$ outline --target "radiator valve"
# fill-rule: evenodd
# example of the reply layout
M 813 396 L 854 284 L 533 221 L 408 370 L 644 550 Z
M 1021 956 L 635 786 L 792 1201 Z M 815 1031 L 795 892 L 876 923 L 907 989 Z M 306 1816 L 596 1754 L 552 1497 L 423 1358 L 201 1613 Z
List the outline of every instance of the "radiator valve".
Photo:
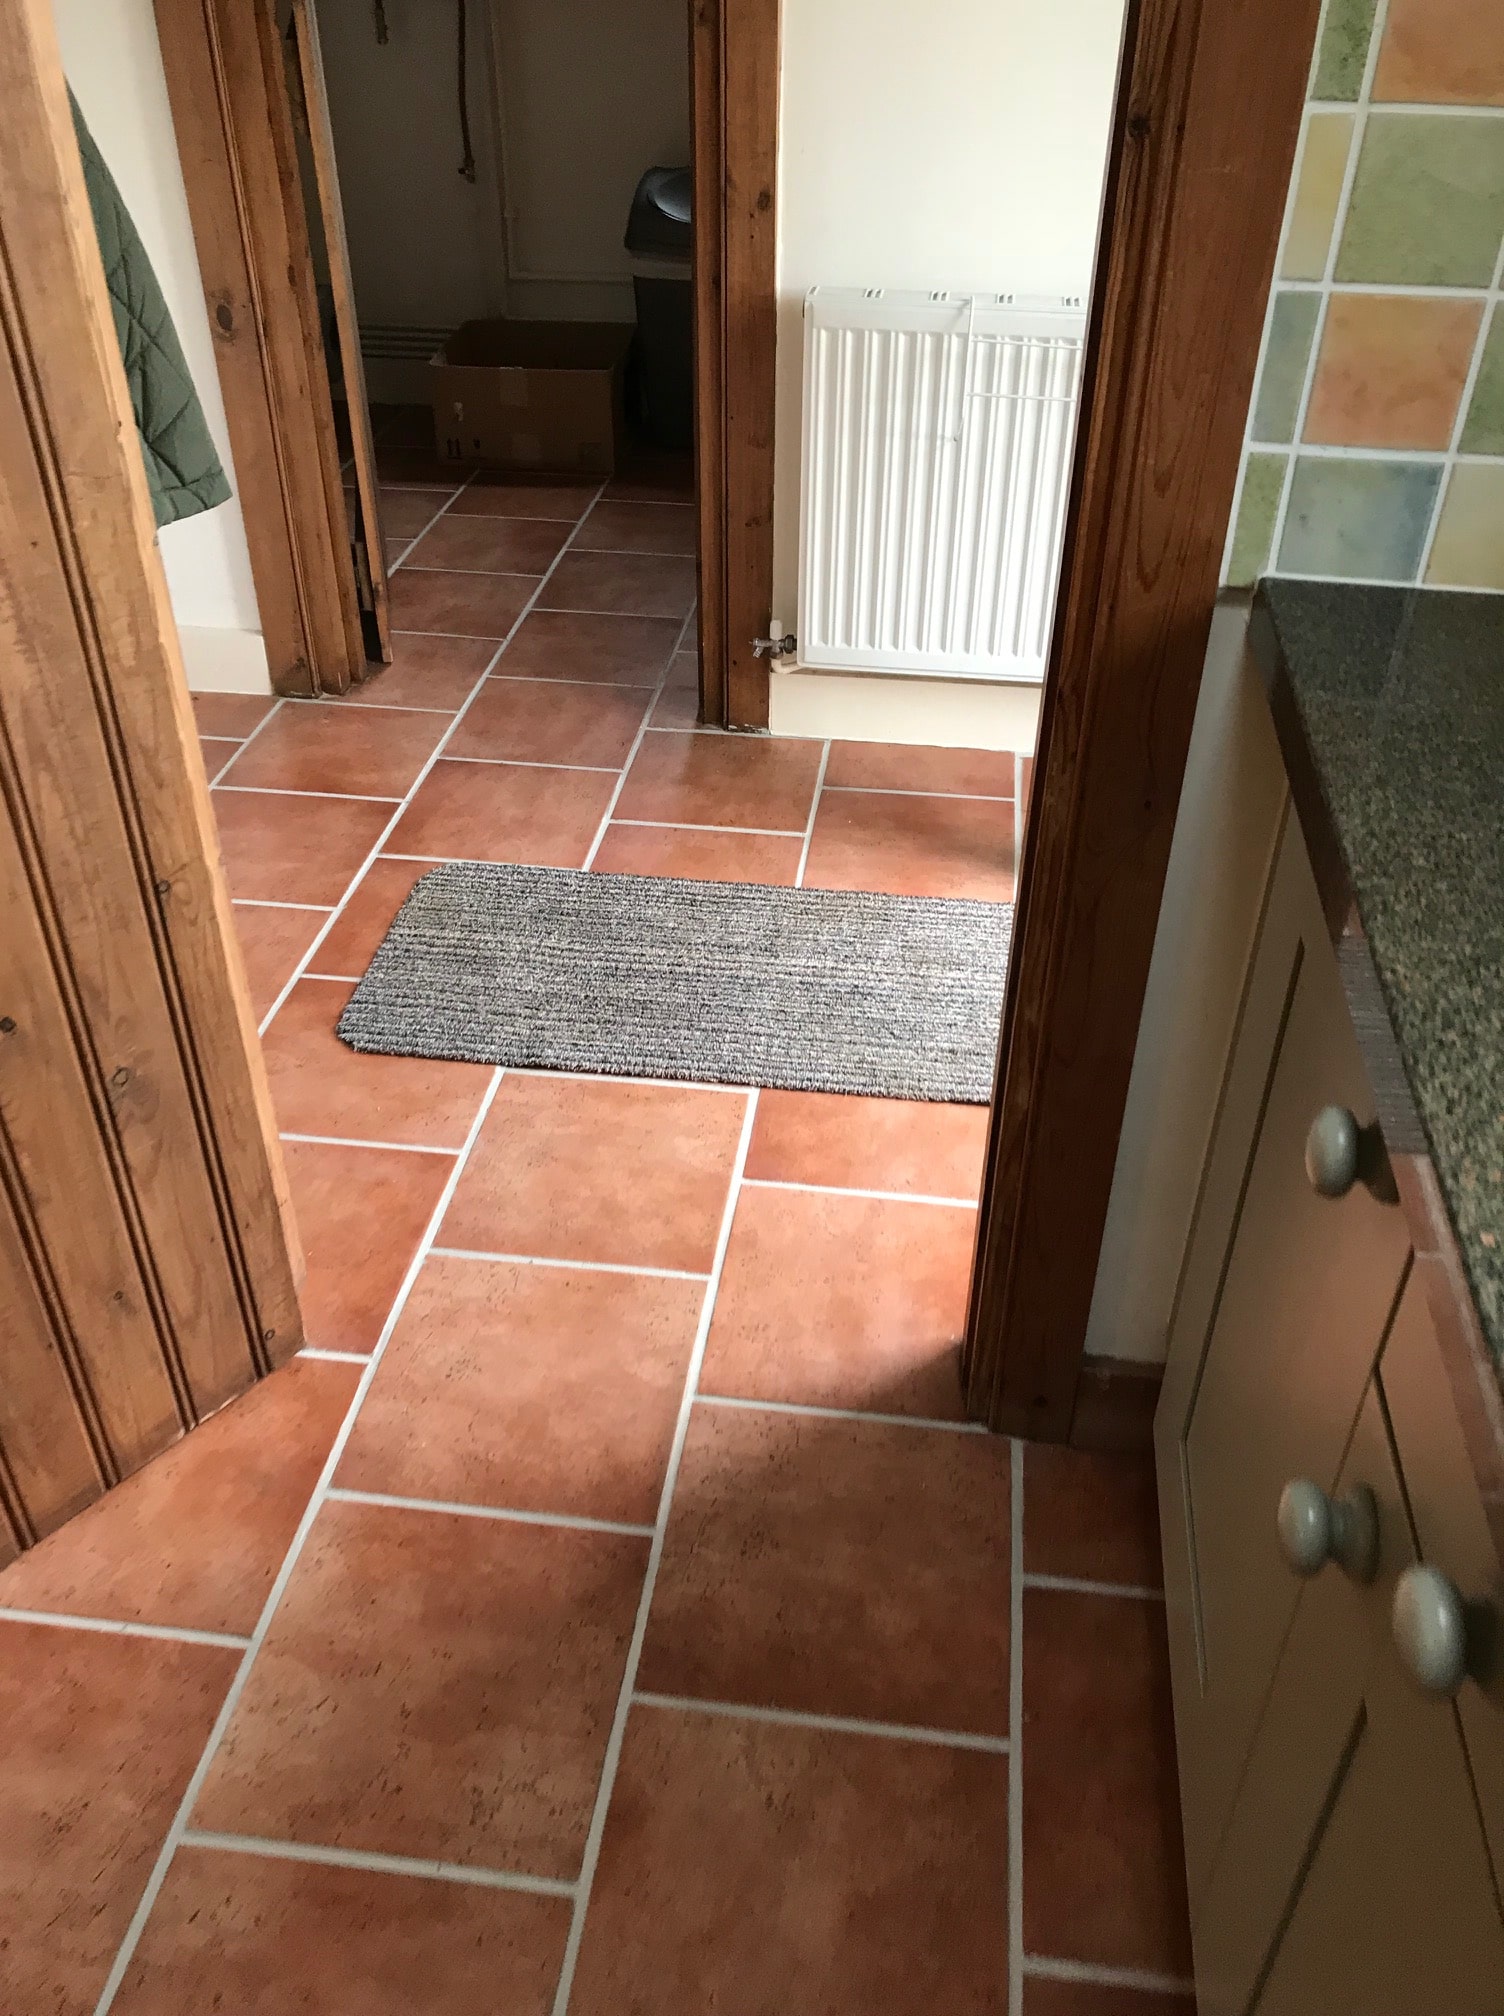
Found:
M 797 638 L 793 633 L 780 631 L 778 635 L 754 639 L 752 645 L 755 658 L 792 658 L 797 652 Z

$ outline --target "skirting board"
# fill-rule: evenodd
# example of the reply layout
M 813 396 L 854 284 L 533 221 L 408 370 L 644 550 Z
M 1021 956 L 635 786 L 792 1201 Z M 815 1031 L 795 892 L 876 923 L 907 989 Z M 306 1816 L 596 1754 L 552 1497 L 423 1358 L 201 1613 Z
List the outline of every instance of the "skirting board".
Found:
M 262 633 L 254 631 L 186 626 L 179 626 L 178 632 L 189 691 L 269 694 L 272 690 L 267 656 Z
M 780 736 L 1006 750 L 1032 755 L 1036 741 L 1042 690 L 1037 686 L 956 680 L 774 671 L 770 680 L 770 733 Z

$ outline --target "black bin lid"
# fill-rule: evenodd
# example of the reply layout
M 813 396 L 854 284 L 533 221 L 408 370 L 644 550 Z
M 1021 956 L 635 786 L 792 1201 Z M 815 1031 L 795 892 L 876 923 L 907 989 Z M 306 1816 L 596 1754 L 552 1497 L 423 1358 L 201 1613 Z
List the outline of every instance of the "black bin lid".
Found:
M 643 174 L 634 193 L 624 240 L 627 251 L 644 255 L 659 253 L 689 255 L 692 247 L 691 169 L 652 167 Z

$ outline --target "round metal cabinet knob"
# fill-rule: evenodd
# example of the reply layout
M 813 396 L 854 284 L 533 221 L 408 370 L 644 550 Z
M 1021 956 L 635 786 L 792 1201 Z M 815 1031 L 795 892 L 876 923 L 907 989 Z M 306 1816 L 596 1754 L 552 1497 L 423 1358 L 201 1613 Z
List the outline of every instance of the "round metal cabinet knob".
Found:
M 1420 1688 L 1428 1694 L 1449 1698 L 1458 1692 L 1467 1674 L 1467 1623 L 1465 1605 L 1455 1585 L 1436 1568 L 1423 1564 L 1406 1568 L 1396 1582 L 1391 1615 L 1393 1636 L 1402 1664 Z
M 1367 1486 L 1356 1485 L 1344 1500 L 1334 1500 L 1311 1480 L 1299 1479 L 1288 1483 L 1281 1494 L 1276 1518 L 1281 1549 L 1294 1572 L 1303 1577 L 1315 1576 L 1329 1561 L 1335 1561 L 1350 1578 L 1366 1584 L 1377 1571 L 1379 1552 L 1378 1510 L 1374 1494 Z
M 1312 1187 L 1319 1195 L 1334 1199 L 1344 1196 L 1352 1187 L 1358 1176 L 1361 1132 L 1358 1122 L 1350 1110 L 1340 1105 L 1330 1105 L 1320 1110 L 1311 1124 L 1305 1146 L 1305 1169 Z

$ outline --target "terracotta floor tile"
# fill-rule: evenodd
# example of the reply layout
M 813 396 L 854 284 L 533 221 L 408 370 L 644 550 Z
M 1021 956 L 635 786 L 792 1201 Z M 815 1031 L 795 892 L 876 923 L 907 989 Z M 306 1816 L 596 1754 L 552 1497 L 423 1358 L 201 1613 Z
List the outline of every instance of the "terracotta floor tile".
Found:
M 318 952 L 318 965 L 320 972 L 361 978 L 414 884 L 430 870 L 428 863 L 380 857 L 373 861 L 346 901 Z
M 638 468 L 620 470 L 605 486 L 604 497 L 609 501 L 693 504 L 695 496 L 694 472 L 687 452 L 681 457 L 665 458 L 663 466 L 656 469 Z
M 1030 1589 L 1024 1593 L 1023 1863 L 1025 1945 L 1031 1953 L 1188 1977 L 1191 1966 L 1164 1608 L 1158 1602 Z
M 413 488 L 382 485 L 379 491 L 379 512 L 383 537 L 402 546 L 411 541 L 443 510 L 453 494 L 452 487 Z
M 469 473 L 467 469 L 440 456 L 431 443 L 377 441 L 376 446 L 376 461 L 379 480 L 383 493 L 388 487 L 456 489 Z
M 540 597 L 540 606 L 560 610 L 623 613 L 683 619 L 688 614 L 696 594 L 695 561 L 674 555 L 571 552 L 563 556 Z
M 338 903 L 392 815 L 391 804 L 339 797 L 297 796 L 220 789 L 211 796 L 231 896 L 329 907 Z
M 536 609 L 527 615 L 508 645 L 496 670 L 505 676 L 580 681 L 604 685 L 654 686 L 661 679 L 682 627 L 677 619 L 635 615 L 581 614 Z
M 646 737 L 628 773 L 616 813 L 623 819 L 754 828 L 803 833 L 808 820 L 820 764 L 821 746 L 818 742 L 782 738 L 656 733 Z
M 548 570 L 573 529 L 573 520 L 445 514 L 413 547 L 405 563 L 409 567 L 540 575 Z
M 233 906 L 235 928 L 245 965 L 253 1008 L 258 1019 L 267 1012 L 330 914 L 326 909 L 292 908 L 276 905 L 254 905 L 241 902 Z
M 4 2008 L 18 2016 L 91 2016 L 159 1849 L 240 1661 L 235 1650 L 0 1623 L 0 1722 L 5 1730 L 5 1763 L 0 1785 L 0 1982 Z
M 652 692 L 639 688 L 610 688 L 493 676 L 473 702 L 446 751 L 446 756 L 620 768 L 625 762 L 648 708 Z
M 647 1560 L 646 1539 L 332 1500 L 319 1513 L 194 1812 L 199 1826 L 572 1879 L 577 1875 Z
M 795 884 L 803 843 L 798 836 L 736 834 L 671 827 L 633 826 L 613 822 L 608 828 L 592 865 L 596 871 L 678 877 L 702 880 L 744 882 L 790 887 Z
M 825 782 L 831 786 L 1013 798 L 1015 787 L 1015 754 L 981 749 L 833 741 Z
M 538 576 L 524 573 L 483 574 L 457 571 L 419 570 L 405 564 L 390 581 L 390 606 L 393 628 L 500 641 L 507 635 L 538 586 Z
M 1034 756 L 1021 756 L 1019 766 L 1020 771 L 1018 795 L 1026 809 L 1029 805 L 1032 795 L 1035 760 Z
M 596 495 L 598 485 L 543 479 L 533 482 L 523 478 L 482 472 L 459 493 L 450 509 L 457 515 L 484 515 L 577 521 Z
M 972 1199 L 979 1195 L 989 1117 L 988 1107 L 765 1089 L 760 1095 L 746 1171 L 750 1178 Z
M 405 706 L 454 713 L 464 703 L 493 658 L 496 647 L 491 640 L 447 637 L 397 632 L 393 634 L 393 662 L 375 671 L 360 685 L 351 689 L 342 699 L 343 706 Z
M 702 1284 L 644 1276 L 434 1257 L 427 1261 L 385 1351 L 336 1479 L 349 1488 L 494 1507 L 564 1513 L 642 1524 L 653 1523 L 704 1296 Z
M 654 708 L 650 725 L 654 728 L 690 730 L 700 727 L 699 712 L 700 704 L 697 686 L 684 684 L 666 687 Z
M 1041 1444 L 1027 1447 L 1024 1462 L 1024 1565 L 1027 1572 L 1158 1588 L 1163 1583 L 1154 1462 L 1148 1457 L 1097 1453 Z
M 202 2016 L 209 2010 L 264 2016 L 459 2016 L 486 2010 L 513 2016 L 549 2016 L 570 1923 L 568 1899 L 191 1848 L 179 1850 L 115 2004 L 116 2016 Z
M 335 1034 L 335 1024 L 353 989 L 345 982 L 304 979 L 295 986 L 266 1033 L 264 1051 L 274 1107 L 281 1132 L 454 1149 L 462 1146 L 491 1075 L 489 1067 L 473 1064 L 360 1054 L 346 1047 Z
M 693 558 L 697 548 L 697 513 L 686 504 L 601 500 L 584 518 L 575 542 L 577 550 L 601 550 L 648 553 L 665 553 Z
M 1003 2016 L 1007 2008 L 1006 1897 L 1007 1759 L 935 1747 L 637 1706 L 629 1720 L 570 2005 L 572 2016 L 654 2016 L 714 2010 L 718 2016 L 770 2016 L 794 2008 L 830 2016 Z
M 689 688 L 698 691 L 700 667 L 699 650 L 692 637 L 689 646 L 676 651 L 670 661 L 665 690 L 672 690 Z
M 359 1374 L 358 1366 L 299 1358 L 275 1372 L 139 1470 L 0 1574 L 0 1605 L 244 1635 L 251 1633 L 350 1403 Z
M 277 702 L 275 696 L 211 692 L 191 694 L 192 706 L 199 732 L 204 735 L 242 740 L 258 727 Z
M 367 706 L 349 709 L 341 700 L 321 703 L 287 703 L 240 754 L 222 781 L 235 787 L 340 794 L 398 799 L 405 795 L 448 728 L 449 718 L 442 714 Z
M 909 797 L 851 791 L 824 795 L 815 819 L 805 886 L 876 890 L 890 893 L 1012 901 L 1013 890 L 1014 817 L 1012 804 L 934 796 Z
M 198 740 L 207 778 L 213 780 L 235 756 L 243 744 L 237 739 L 214 737 L 200 734 Z
M 694 1411 L 678 1480 L 639 1677 L 643 1690 L 1002 1736 L 1008 1729 L 1009 1546 L 1008 1449 L 998 1437 L 699 1405 Z
M 1023 2016 L 1196 2016 L 1195 1996 L 1160 1993 L 1131 1987 L 1109 1986 L 1035 1977 L 1026 1979 L 1023 1997 Z
M 306 1342 L 320 1348 L 367 1353 L 372 1350 L 452 1169 L 451 1157 L 289 1140 L 283 1151 L 308 1272 L 302 1296 Z
M 743 1188 L 739 1197 L 700 1383 L 707 1393 L 955 1420 L 964 1419 L 959 1368 L 975 1233 L 975 1213 L 954 1207 L 799 1190 Z
M 392 853 L 575 867 L 582 866 L 617 783 L 617 774 L 590 770 L 544 769 L 440 760 L 420 787 L 387 844 Z
M 712 1263 L 745 1111 L 745 1098 L 733 1092 L 509 1073 L 504 1077 L 440 1230 L 441 1245 L 471 1250 L 705 1272 Z

